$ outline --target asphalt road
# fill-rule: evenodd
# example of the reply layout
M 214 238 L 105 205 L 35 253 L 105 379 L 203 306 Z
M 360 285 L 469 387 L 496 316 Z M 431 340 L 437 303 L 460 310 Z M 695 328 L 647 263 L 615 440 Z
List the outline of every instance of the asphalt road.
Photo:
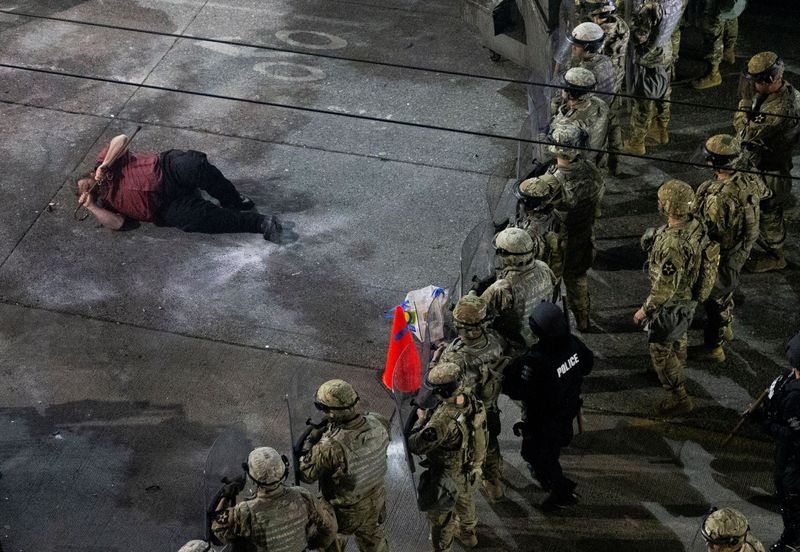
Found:
M 512 78 L 525 75 L 508 62 L 493 63 L 460 21 L 458 1 L 376 0 L 55 0 L 50 2 L 0 0 L 0 65 L 0 95 L 0 205 L 0 463 L 0 541 L 6 551 L 85 551 L 172 550 L 203 533 L 204 465 L 214 439 L 235 429 L 252 443 L 289 450 L 287 394 L 296 412 L 312 412 L 313 391 L 324 380 L 340 376 L 357 385 L 365 407 L 391 416 L 392 403 L 375 376 L 383 366 L 391 325 L 382 313 L 402 301 L 407 291 L 431 284 L 448 287 L 459 273 L 459 247 L 472 227 L 487 218 L 486 183 L 510 176 L 516 155 L 515 141 L 396 124 L 406 122 L 514 137 L 526 114 L 525 89 L 521 85 L 277 51 L 292 50 Z M 697 550 L 698 519 L 713 505 L 738 507 L 749 517 L 754 534 L 769 544 L 781 531 L 771 480 L 771 444 L 750 427 L 723 452 L 718 445 L 740 410 L 784 368 L 783 343 L 798 327 L 798 215 L 789 209 L 788 269 L 776 274 L 746 275 L 736 299 L 735 337 L 724 365 L 689 363 L 689 388 L 699 407 L 688 418 L 667 423 L 649 415 L 661 392 L 649 366 L 644 335 L 630 320 L 648 291 L 637 236 L 659 222 L 654 191 L 667 176 L 699 184 L 706 173 L 669 162 L 690 159 L 706 136 L 730 129 L 730 112 L 675 105 L 669 146 L 650 150 L 665 161 L 624 160 L 624 176 L 609 180 L 598 231 L 599 253 L 591 275 L 595 332 L 583 336 L 600 360 L 586 387 L 585 430 L 564 453 L 564 467 L 579 481 L 580 505 L 547 517 L 536 508 L 543 498 L 518 456 L 518 442 L 508 430 L 502 437 L 509 500 L 491 506 L 479 498 L 481 550 L 658 551 Z M 295 224 L 298 242 L 278 247 L 255 235 L 198 235 L 147 225 L 117 233 L 73 220 L 73 182 L 110 138 L 141 125 L 136 150 L 201 149 L 260 208 Z M 765 48 L 785 53 L 788 79 L 800 82 L 800 60 L 791 57 L 797 7 L 754 3 L 742 19 L 737 64 Z M 393 550 L 420 551 L 428 547 L 424 520 L 416 511 L 399 441 L 391 446 L 389 534 Z M 724 85 L 701 95 L 685 83 L 701 69 L 698 31 L 686 28 L 674 99 L 734 107 L 739 67 L 726 67 Z M 517 417 L 516 406 L 503 403 L 506 427 Z

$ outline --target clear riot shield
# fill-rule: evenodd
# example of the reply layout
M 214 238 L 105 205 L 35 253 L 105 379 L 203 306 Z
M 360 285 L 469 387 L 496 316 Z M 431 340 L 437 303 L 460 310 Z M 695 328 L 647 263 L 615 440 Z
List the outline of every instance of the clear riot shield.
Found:
M 722 3 L 722 9 L 719 16 L 721 20 L 731 20 L 739 17 L 747 7 L 747 0 L 729 0 Z
M 493 224 L 490 220 L 477 224 L 466 237 L 462 245 L 460 257 L 460 275 L 454 286 L 450 296 L 453 303 L 474 288 L 479 293 L 489 285 L 494 275 L 494 249 L 492 242 L 495 233 Z
M 512 197 L 517 184 L 516 178 L 509 178 L 503 169 L 498 168 L 491 175 L 487 184 L 486 195 L 490 218 L 496 231 L 500 231 L 512 223 L 515 217 L 516 199 L 508 196 L 510 190 Z
M 672 35 L 680 23 L 685 6 L 683 0 L 661 0 L 661 5 L 663 9 L 663 18 L 654 44 L 661 47 L 671 40 Z
M 220 499 L 222 487 L 226 484 L 245 474 L 242 463 L 246 462 L 250 452 L 254 447 L 242 428 L 233 426 L 225 429 L 214 442 L 207 456 L 203 474 L 203 493 L 205 509 L 203 522 L 204 526 L 205 540 L 212 543 L 212 550 L 219 552 L 233 552 L 233 546 L 217 543 L 211 532 L 211 525 L 217 505 Z M 245 486 L 236 498 L 237 502 L 251 498 L 255 495 L 254 483 L 245 477 Z
M 551 49 L 554 59 L 554 74 L 564 71 L 569 62 L 571 55 L 571 43 L 566 39 L 578 24 L 584 21 L 581 15 L 582 10 L 578 9 L 583 5 L 574 0 L 563 0 L 560 5 L 559 14 L 558 26 L 551 35 Z

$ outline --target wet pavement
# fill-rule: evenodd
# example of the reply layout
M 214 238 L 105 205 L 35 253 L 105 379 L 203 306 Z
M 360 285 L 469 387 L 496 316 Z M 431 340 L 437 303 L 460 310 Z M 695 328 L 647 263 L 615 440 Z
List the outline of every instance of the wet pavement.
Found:
M 514 136 L 526 115 L 525 88 L 515 84 L 305 55 L 298 51 L 513 78 L 524 74 L 508 62 L 493 62 L 461 22 L 457 1 L 111 0 L 0 1 L 0 63 L 18 68 L 0 67 L 0 197 L 5 208 L 0 227 L 0 540 L 6 551 L 174 549 L 203 533 L 203 465 L 214 440 L 234 427 L 252 442 L 290 451 L 286 395 L 296 411 L 311 414 L 313 392 L 326 378 L 343 377 L 358 387 L 365 407 L 391 416 L 392 403 L 376 377 L 384 362 L 391 324 L 382 313 L 402 301 L 407 291 L 432 284 L 448 287 L 458 275 L 460 245 L 472 227 L 487 217 L 486 182 L 511 175 L 517 150 L 513 141 L 393 124 L 397 121 Z M 735 338 L 724 364 L 689 363 L 689 388 L 699 407 L 687 418 L 666 423 L 649 415 L 661 392 L 646 355 L 646 337 L 630 320 L 648 291 L 637 236 L 659 221 L 654 191 L 670 175 L 699 185 L 705 170 L 668 163 L 626 160 L 622 177 L 609 180 L 597 231 L 599 251 L 591 276 L 594 332 L 583 336 L 599 359 L 586 383 L 585 428 L 563 455 L 564 468 L 579 482 L 580 505 L 546 517 L 537 507 L 543 498 L 518 455 L 519 442 L 507 429 L 501 438 L 508 500 L 492 505 L 479 498 L 480 550 L 699 551 L 697 525 L 711 505 L 739 507 L 748 517 L 754 534 L 768 544 L 781 533 L 771 478 L 771 444 L 749 427 L 723 451 L 719 445 L 743 408 L 784 368 L 783 343 L 798 327 L 798 212 L 789 209 L 788 269 L 776 274 L 745 275 L 736 298 Z M 160 151 L 174 148 L 202 150 L 264 212 L 278 212 L 300 234 L 296 243 L 278 247 L 255 235 L 199 235 L 146 224 L 118 234 L 74 219 L 73 182 L 110 138 L 141 125 L 134 149 Z M 800 59 L 793 59 L 792 20 L 800 16 L 796 7 L 766 2 L 741 18 L 737 63 L 766 48 L 785 53 L 788 79 L 800 82 Z M 390 450 L 389 535 L 393 550 L 427 550 L 424 519 L 417 513 L 397 431 Z M 670 145 L 647 152 L 666 159 L 688 160 L 707 136 L 730 129 L 730 112 L 674 106 Z M 727 67 L 723 86 L 704 93 L 692 91 L 687 80 L 702 70 L 697 29 L 686 28 L 673 99 L 734 107 L 739 67 Z M 503 403 L 505 428 L 517 418 L 516 405 Z

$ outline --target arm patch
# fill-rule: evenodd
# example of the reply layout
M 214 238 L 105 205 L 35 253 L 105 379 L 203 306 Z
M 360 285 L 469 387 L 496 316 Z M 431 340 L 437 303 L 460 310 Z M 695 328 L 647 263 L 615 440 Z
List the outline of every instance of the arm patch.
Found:
M 670 276 L 674 275 L 677 271 L 677 269 L 673 263 L 669 259 L 662 265 L 662 269 L 661 271 L 663 276 Z

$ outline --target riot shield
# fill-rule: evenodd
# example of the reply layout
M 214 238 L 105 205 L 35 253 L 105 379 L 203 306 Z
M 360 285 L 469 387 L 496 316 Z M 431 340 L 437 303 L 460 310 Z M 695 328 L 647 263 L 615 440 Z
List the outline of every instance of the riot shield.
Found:
M 460 259 L 460 275 L 451 293 L 451 299 L 454 303 L 461 297 L 473 289 L 479 292 L 491 283 L 494 273 L 494 249 L 492 242 L 495 233 L 493 222 L 485 221 L 477 224 L 466 237 L 462 245 Z
M 661 5 L 663 9 L 663 18 L 658 30 L 658 34 L 654 43 L 657 46 L 664 46 L 666 42 L 670 41 L 673 33 L 677 28 L 681 20 L 685 6 L 682 0 L 661 0 Z
M 509 178 L 502 169 L 496 169 L 489 179 L 486 190 L 487 202 L 489 209 L 489 215 L 496 231 L 500 231 L 509 225 L 514 220 L 516 203 L 513 194 L 518 182 L 515 178 Z M 510 192 L 513 197 L 508 197 Z
M 216 507 L 221 497 L 220 492 L 223 486 L 244 474 L 242 463 L 247 461 L 248 455 L 254 447 L 242 428 L 233 426 L 225 429 L 217 438 L 208 453 L 203 472 L 204 524 L 205 540 L 213 543 L 212 535 L 210 529 Z M 237 497 L 236 501 L 246 500 L 255 496 L 255 488 L 253 482 L 246 477 L 246 485 Z M 233 552 L 233 545 L 213 544 L 211 550 L 219 552 Z
M 551 51 L 553 52 L 555 73 L 561 72 L 568 63 L 571 56 L 571 44 L 568 39 L 573 29 L 580 23 L 584 21 L 580 13 L 584 10 L 579 10 L 580 4 L 573 0 L 563 0 L 560 5 L 559 14 L 558 26 L 551 35 Z
M 731 20 L 739 17 L 747 7 L 747 0 L 728 0 L 721 3 L 721 11 L 719 17 L 722 20 Z

